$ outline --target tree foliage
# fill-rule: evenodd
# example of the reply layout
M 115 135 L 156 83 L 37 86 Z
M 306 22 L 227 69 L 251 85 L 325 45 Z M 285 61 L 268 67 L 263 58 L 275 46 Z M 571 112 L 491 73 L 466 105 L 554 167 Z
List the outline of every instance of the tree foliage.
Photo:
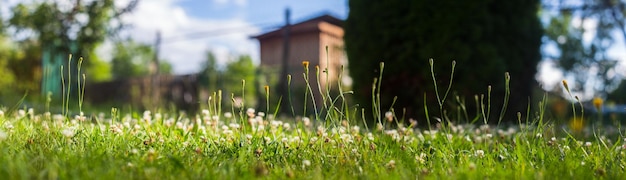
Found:
M 123 27 L 120 18 L 123 14 L 130 12 L 136 6 L 138 1 L 134 0 L 122 8 L 118 8 L 112 0 L 85 1 L 79 0 L 74 0 L 70 1 L 44 1 L 26 2 L 20 3 L 12 8 L 12 15 L 8 22 L 10 26 L 16 30 L 16 37 L 28 37 L 20 40 L 26 46 L 31 47 L 31 51 L 28 52 L 22 57 L 27 59 L 15 59 L 12 67 L 26 68 L 30 71 L 22 71 L 13 69 L 17 77 L 22 77 L 24 73 L 32 73 L 41 63 L 41 56 L 43 48 L 50 49 L 54 52 L 66 55 L 74 53 L 74 57 L 84 57 L 83 69 L 90 80 L 103 80 L 108 78 L 109 74 L 97 74 L 100 73 L 108 73 L 106 64 L 101 62 L 99 58 L 95 55 L 95 49 L 103 42 L 105 38 L 113 34 Z M 69 65 L 76 72 L 77 60 L 73 60 L 73 64 Z M 77 52 L 71 52 L 72 47 L 77 47 Z M 32 78 L 28 80 L 36 80 Z
M 199 80 L 202 86 L 210 93 L 216 92 L 221 89 L 224 97 L 222 104 L 226 107 L 230 107 L 232 103 L 231 95 L 234 95 L 237 99 L 245 97 L 244 101 L 247 107 L 253 107 L 256 103 L 256 92 L 257 88 L 255 84 L 256 71 L 256 67 L 249 55 L 239 55 L 236 59 L 232 59 L 226 64 L 224 69 L 220 69 L 217 62 L 217 57 L 210 51 L 206 53 L 208 59 L 204 62 L 203 69 L 200 74 Z M 245 84 L 241 83 L 244 79 Z
M 111 72 L 114 78 L 119 79 L 134 77 L 145 76 L 150 75 L 150 69 L 148 65 L 152 63 L 154 59 L 155 55 L 154 49 L 150 46 L 146 44 L 138 43 L 134 41 L 129 39 L 115 43 L 114 56 L 111 62 Z M 171 66 L 168 62 L 162 60 L 159 61 L 160 65 L 160 73 L 170 74 L 172 69 Z
M 12 71 L 9 66 L 9 60 L 13 58 L 18 54 L 16 54 L 17 50 L 15 48 L 14 44 L 10 42 L 6 36 L 2 33 L 0 29 L 0 83 L 0 87 L 6 87 L 4 88 L 0 88 L 0 96 L 1 96 L 16 90 L 12 88 L 8 88 L 15 83 L 15 77 Z M 2 27 L 1 22 L 0 24 L 0 28 Z
M 485 94 L 485 104 L 487 100 L 487 86 L 492 85 L 492 112 L 498 112 L 504 92 L 504 72 L 510 72 L 512 94 L 508 112 L 525 111 L 527 99 L 536 83 L 534 78 L 537 64 L 541 57 L 539 51 L 542 33 L 541 25 L 537 16 L 539 2 L 535 0 L 521 0 L 499 1 L 486 0 L 470 1 L 445 1 L 428 0 L 424 1 L 349 1 L 350 12 L 345 24 L 345 41 L 351 69 L 350 73 L 354 81 L 353 87 L 357 100 L 361 107 L 371 108 L 372 88 L 373 79 L 379 75 L 379 62 L 385 62 L 385 66 L 381 89 L 381 109 L 390 108 L 396 95 L 398 97 L 393 108 L 400 114 L 406 109 L 406 118 L 424 119 L 424 94 L 430 110 L 436 109 L 437 104 L 428 59 L 435 58 L 434 68 L 440 91 L 447 86 L 450 75 L 450 66 L 452 59 L 458 63 L 452 88 L 468 108 L 468 114 L 475 114 L 474 95 Z M 452 95 L 448 98 L 447 105 L 459 105 Z M 515 113 L 508 113 L 508 118 L 513 119 Z M 433 112 L 429 115 L 442 116 Z
M 545 52 L 547 58 L 554 60 L 556 65 L 563 70 L 564 74 L 569 77 L 573 77 L 576 82 L 571 89 L 578 92 L 593 92 L 598 96 L 606 96 L 611 90 L 616 88 L 619 83 L 621 78 L 615 69 L 618 63 L 617 59 L 609 56 L 608 51 L 614 45 L 616 40 L 614 33 L 621 32 L 623 40 L 626 40 L 626 26 L 624 26 L 624 17 L 626 17 L 626 2 L 622 1 L 588 0 L 590 1 L 550 1 L 546 0 L 543 5 L 546 17 L 550 19 L 546 29 L 547 44 L 556 46 L 557 52 Z

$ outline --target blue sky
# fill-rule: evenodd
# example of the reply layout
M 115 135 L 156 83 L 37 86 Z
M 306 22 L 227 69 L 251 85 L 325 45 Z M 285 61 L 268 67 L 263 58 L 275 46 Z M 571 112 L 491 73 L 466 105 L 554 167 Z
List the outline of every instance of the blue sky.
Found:
M 161 31 L 163 39 L 161 49 L 161 56 L 172 64 L 176 74 L 187 74 L 199 71 L 204 60 L 206 51 L 211 51 L 215 53 L 219 63 L 223 64 L 241 54 L 249 54 L 257 63 L 259 59 L 259 52 L 258 42 L 248 37 L 272 30 L 268 28 L 284 25 L 284 12 L 287 7 L 291 10 L 291 22 L 298 22 L 322 14 L 330 14 L 342 19 L 348 16 L 347 0 L 142 0 L 133 13 L 123 19 L 133 25 L 123 34 L 141 42 L 153 44 L 157 30 Z M 111 47 L 105 47 L 101 51 L 105 56 Z M 130 0 L 115 1 L 122 5 Z

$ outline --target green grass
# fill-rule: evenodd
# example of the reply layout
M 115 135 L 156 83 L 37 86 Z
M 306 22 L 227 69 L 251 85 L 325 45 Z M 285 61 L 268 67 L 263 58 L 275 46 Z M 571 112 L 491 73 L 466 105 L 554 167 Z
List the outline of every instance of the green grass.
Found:
M 624 175 L 624 143 L 619 139 L 598 138 L 587 142 L 578 141 L 571 136 L 549 137 L 535 128 L 523 129 L 512 127 L 505 129 L 495 129 L 491 126 L 451 125 L 448 133 L 402 127 L 369 132 L 352 125 L 328 127 L 320 123 L 305 125 L 304 121 L 290 122 L 263 119 L 267 123 L 261 131 L 258 125 L 254 126 L 239 124 L 235 118 L 215 117 L 206 112 L 199 117 L 204 120 L 196 124 L 187 118 L 179 118 L 163 114 L 146 112 L 143 117 L 133 117 L 127 116 L 115 121 L 109 119 L 100 121 L 96 124 L 78 117 L 67 120 L 60 115 L 32 114 L 21 111 L 14 114 L 6 114 L 0 117 L 1 130 L 0 137 L 0 176 L 9 179 L 184 179 L 236 179 L 247 178 L 346 179 L 350 178 L 381 179 L 412 179 L 416 178 L 451 179 L 481 178 L 506 179 L 514 178 L 519 179 L 585 179 L 600 178 L 617 179 Z
M 0 176 L 4 179 L 255 179 L 463 179 L 619 179 L 624 176 L 626 145 L 620 130 L 611 134 L 593 131 L 573 132 L 544 120 L 545 104 L 540 103 L 539 116 L 528 117 L 518 113 L 519 120 L 517 125 L 456 124 L 454 120 L 446 118 L 423 130 L 401 122 L 393 109 L 383 113 L 382 107 L 376 107 L 372 113 L 353 109 L 345 102 L 344 92 L 332 98 L 330 93 L 319 91 L 324 103 L 316 113 L 304 118 L 276 118 L 274 112 L 265 113 L 243 108 L 223 111 L 219 103 L 222 93 L 216 93 L 199 115 L 190 116 L 169 112 L 120 113 L 115 107 L 107 114 L 67 117 L 67 110 L 62 114 L 40 113 L 30 109 L 9 110 L 3 109 L 0 114 Z M 356 116 L 373 113 L 379 125 L 369 129 Z M 443 103 L 449 93 L 447 89 L 442 98 L 438 96 L 441 115 L 445 114 Z M 309 90 L 305 97 L 315 102 L 313 91 Z M 373 105 L 381 101 L 374 98 Z M 380 91 L 374 86 L 372 92 Z M 489 118 L 481 117 L 486 123 Z M 264 111 L 275 111 L 269 108 Z

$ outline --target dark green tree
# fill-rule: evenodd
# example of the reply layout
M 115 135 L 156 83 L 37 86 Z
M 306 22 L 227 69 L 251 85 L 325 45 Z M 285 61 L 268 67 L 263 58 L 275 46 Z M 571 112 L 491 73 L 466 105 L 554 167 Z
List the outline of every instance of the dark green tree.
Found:
M 362 108 L 371 109 L 373 79 L 379 75 L 379 62 L 386 62 L 381 87 L 381 107 L 383 112 L 391 107 L 394 97 L 398 97 L 393 107 L 400 117 L 405 109 L 407 118 L 417 118 L 420 124 L 424 124 L 424 100 L 426 100 L 431 116 L 441 117 L 438 108 L 428 60 L 433 57 L 435 74 L 442 96 L 450 80 L 451 61 L 456 60 L 456 68 L 451 95 L 447 99 L 448 116 L 455 115 L 457 109 L 449 107 L 457 105 L 454 94 L 458 95 L 468 108 L 469 120 L 476 114 L 474 95 L 485 94 L 485 103 L 487 103 L 487 86 L 491 85 L 492 113 L 499 112 L 502 102 L 505 89 L 504 84 L 504 73 L 510 72 L 511 80 L 511 98 L 505 120 L 513 120 L 516 111 L 525 112 L 527 100 L 536 84 L 535 77 L 538 63 L 541 57 L 539 49 L 541 44 L 542 28 L 537 14 L 539 5 L 539 0 L 521 0 L 499 1 L 488 0 L 468 1 L 457 0 L 445 1 L 430 0 L 420 1 L 349 1 L 350 12 L 345 24 L 345 42 L 350 65 L 350 74 L 354 80 L 353 87 L 357 101 Z M 464 120 L 463 115 L 451 120 Z

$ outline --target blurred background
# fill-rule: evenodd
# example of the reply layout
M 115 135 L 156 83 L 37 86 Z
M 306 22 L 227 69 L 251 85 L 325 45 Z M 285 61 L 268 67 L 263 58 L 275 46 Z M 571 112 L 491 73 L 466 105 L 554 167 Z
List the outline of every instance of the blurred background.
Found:
M 371 111 L 372 84 L 380 73 L 380 62 L 386 63 L 381 86 L 381 104 L 384 111 L 392 108 L 405 119 L 424 121 L 424 102 L 430 105 L 431 115 L 438 112 L 429 59 L 434 58 L 433 68 L 440 92 L 446 89 L 451 77 L 454 81 L 445 107 L 450 108 L 450 116 L 461 121 L 469 121 L 480 115 L 478 103 L 493 99 L 493 116 L 499 115 L 505 94 L 509 89 L 511 94 L 505 120 L 516 121 L 516 112 L 526 112 L 530 102 L 533 107 L 547 93 L 549 116 L 564 122 L 570 121 L 572 97 L 563 90 L 560 80 L 567 80 L 572 91 L 589 111 L 616 121 L 625 113 L 626 85 L 622 80 L 626 73 L 626 0 L 521 0 L 499 1 L 488 0 L 468 1 L 457 0 L 391 1 L 306 0 L 302 1 L 274 0 L 149 0 L 0 0 L 0 105 L 8 108 L 17 106 L 32 107 L 59 112 L 69 92 L 69 105 L 75 109 L 80 99 L 84 99 L 84 108 L 107 112 L 112 106 L 132 110 L 146 110 L 163 108 L 193 113 L 221 94 L 224 107 L 253 107 L 266 110 L 266 101 L 295 109 L 281 108 L 285 114 L 298 115 L 307 104 L 302 100 L 305 89 L 303 61 L 308 60 L 312 79 L 316 76 L 315 65 L 320 67 L 320 89 L 336 95 L 338 86 L 353 92 L 351 108 Z M 507 88 L 505 72 L 510 73 L 511 81 Z M 318 92 L 317 81 L 312 81 L 314 92 Z M 286 100 L 289 93 L 297 98 Z M 452 75 L 452 61 L 457 62 Z M 601 101 L 601 109 L 593 105 Z M 293 77 L 287 82 L 287 73 Z

